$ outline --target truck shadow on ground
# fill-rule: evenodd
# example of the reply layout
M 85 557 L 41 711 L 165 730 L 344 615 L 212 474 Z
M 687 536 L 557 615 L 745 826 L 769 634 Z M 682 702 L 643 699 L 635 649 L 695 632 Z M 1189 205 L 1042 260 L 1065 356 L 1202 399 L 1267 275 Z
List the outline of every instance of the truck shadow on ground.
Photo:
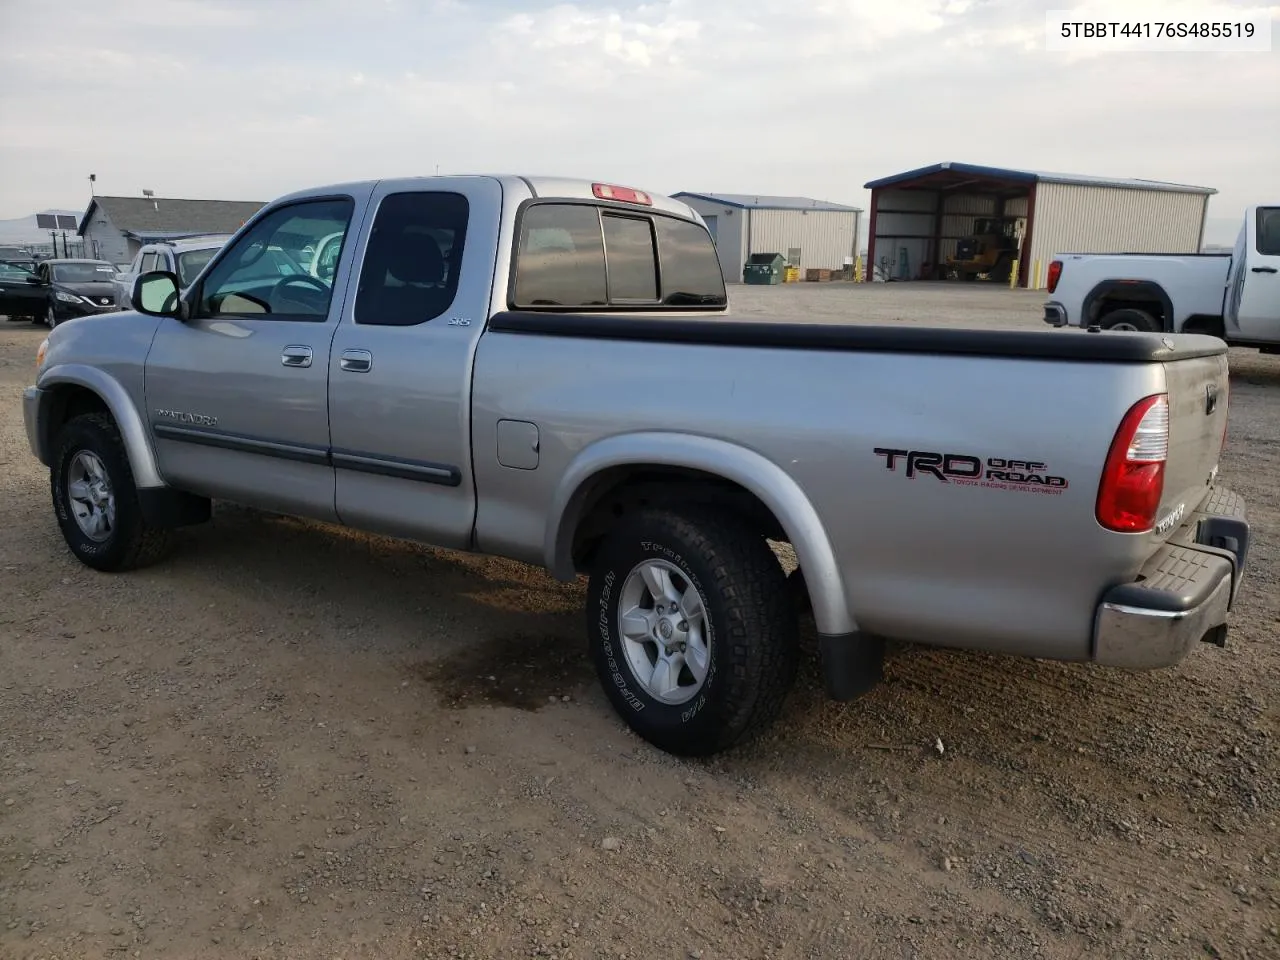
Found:
M 513 561 L 465 554 L 219 502 L 212 522 L 184 531 L 180 544 L 165 564 L 176 573 L 218 580 L 235 594 L 247 597 L 277 597 L 281 623 L 309 624 L 309 643 L 330 642 L 403 659 L 408 673 L 428 682 L 442 706 L 453 709 L 489 704 L 531 710 L 578 695 L 595 681 L 583 633 L 582 584 L 561 584 L 535 568 Z

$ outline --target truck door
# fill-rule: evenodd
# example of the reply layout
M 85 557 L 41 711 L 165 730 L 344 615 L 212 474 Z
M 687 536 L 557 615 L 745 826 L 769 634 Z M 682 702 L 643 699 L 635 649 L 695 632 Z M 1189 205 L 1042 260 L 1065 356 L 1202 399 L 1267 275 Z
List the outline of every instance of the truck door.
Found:
M 1280 206 L 1259 207 L 1249 214 L 1241 232 L 1243 242 L 1237 245 L 1232 267 L 1237 272 L 1230 282 L 1228 320 L 1230 335 L 1244 341 L 1274 343 L 1280 343 Z
M 371 200 L 368 218 L 372 225 L 354 246 L 355 272 L 334 339 L 329 368 L 329 412 L 338 514 L 343 523 L 373 531 L 419 539 L 444 547 L 466 548 L 470 543 L 475 507 L 470 448 L 470 385 L 474 348 L 485 324 L 494 274 L 502 196 L 499 182 L 482 178 L 441 178 L 428 181 L 382 181 Z
M 145 366 L 146 411 L 162 476 L 171 484 L 194 492 L 287 513 L 335 521 L 333 468 L 330 464 L 327 398 L 329 350 L 350 268 L 350 255 L 340 256 L 338 270 L 329 281 L 309 273 L 296 258 L 303 245 L 334 233 L 356 229 L 372 188 L 364 187 L 293 201 L 269 211 L 232 244 L 223 249 L 202 280 L 183 297 L 193 306 L 190 320 L 161 320 Z

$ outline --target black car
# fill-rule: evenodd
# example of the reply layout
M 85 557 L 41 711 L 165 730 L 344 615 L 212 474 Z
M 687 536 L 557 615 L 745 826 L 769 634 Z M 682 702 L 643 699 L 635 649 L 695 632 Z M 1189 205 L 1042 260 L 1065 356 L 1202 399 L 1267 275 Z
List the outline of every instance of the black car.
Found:
M 66 320 L 82 316 L 116 311 L 113 280 L 116 274 L 115 267 L 107 261 L 90 259 L 54 259 L 39 262 L 33 280 L 26 281 L 42 293 L 42 310 L 39 317 L 50 328 Z
M 35 276 L 38 264 L 34 258 L 0 257 L 0 314 L 11 320 L 43 320 L 47 295 Z

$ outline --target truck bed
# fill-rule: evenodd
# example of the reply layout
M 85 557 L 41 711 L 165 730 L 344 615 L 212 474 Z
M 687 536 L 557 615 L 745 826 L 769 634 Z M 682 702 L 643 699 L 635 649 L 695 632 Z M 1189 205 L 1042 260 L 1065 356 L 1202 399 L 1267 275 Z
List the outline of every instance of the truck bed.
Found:
M 845 592 L 861 629 L 900 639 L 1062 659 L 1089 659 L 1099 588 L 1131 580 L 1172 531 L 1127 536 L 1106 530 L 1093 519 L 1100 476 L 1119 423 L 1136 401 L 1169 389 L 1178 417 L 1197 419 L 1175 425 L 1162 516 L 1193 511 L 1208 487 L 1226 415 L 1225 404 L 1211 417 L 1192 411 L 1206 381 L 1225 381 L 1225 343 L 1212 337 L 778 323 L 708 318 L 509 312 L 493 315 L 477 349 L 473 378 L 472 430 L 478 504 L 476 536 L 479 549 L 538 563 L 546 559 L 548 517 L 557 516 L 563 478 L 578 476 L 578 457 L 603 445 L 640 457 L 639 445 L 671 436 L 684 449 L 743 450 L 785 472 L 813 504 L 836 555 Z M 517 477 L 494 456 L 502 421 L 537 429 L 537 465 Z M 983 465 L 975 480 L 905 473 L 906 451 Z M 985 469 L 1013 463 L 1040 476 L 993 478 Z M 679 468 L 681 454 L 667 451 L 651 463 Z M 884 452 L 904 451 L 895 469 L 888 469 Z
M 1190 317 L 1214 317 L 1222 315 L 1227 281 L 1232 262 L 1232 254 L 1097 254 L 1066 253 L 1056 255 L 1054 259 L 1061 262 L 1060 278 L 1050 291 L 1051 299 L 1071 325 L 1084 326 L 1093 319 L 1091 307 L 1096 311 L 1102 301 L 1113 300 L 1121 306 L 1130 300 L 1151 300 L 1159 304 L 1159 311 L 1173 320 L 1173 329 L 1179 329 Z

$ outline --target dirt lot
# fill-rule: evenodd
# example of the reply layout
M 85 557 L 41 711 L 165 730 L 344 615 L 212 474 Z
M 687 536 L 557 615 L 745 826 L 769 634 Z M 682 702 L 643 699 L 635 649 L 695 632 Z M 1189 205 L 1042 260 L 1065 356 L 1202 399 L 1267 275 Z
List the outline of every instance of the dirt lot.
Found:
M 26 449 L 19 403 L 42 331 L 0 322 L 0 769 L 0 957 L 767 958 L 1280 957 L 1280 707 L 1280 358 L 1234 350 L 1227 482 L 1249 498 L 1255 533 L 1251 573 L 1227 649 L 1200 648 L 1179 668 L 1147 675 L 920 649 L 893 657 L 885 685 L 857 704 L 825 703 L 810 659 L 781 721 L 765 741 L 709 763 L 675 761 L 633 737 L 608 708 L 583 653 L 580 585 L 561 585 L 532 569 L 219 506 L 214 523 L 188 531 L 169 562 L 130 576 L 100 576 L 72 560 L 52 521 L 46 475 Z M 737 310 L 1039 328 L 1039 295 L 981 288 L 804 286 L 734 291 Z

